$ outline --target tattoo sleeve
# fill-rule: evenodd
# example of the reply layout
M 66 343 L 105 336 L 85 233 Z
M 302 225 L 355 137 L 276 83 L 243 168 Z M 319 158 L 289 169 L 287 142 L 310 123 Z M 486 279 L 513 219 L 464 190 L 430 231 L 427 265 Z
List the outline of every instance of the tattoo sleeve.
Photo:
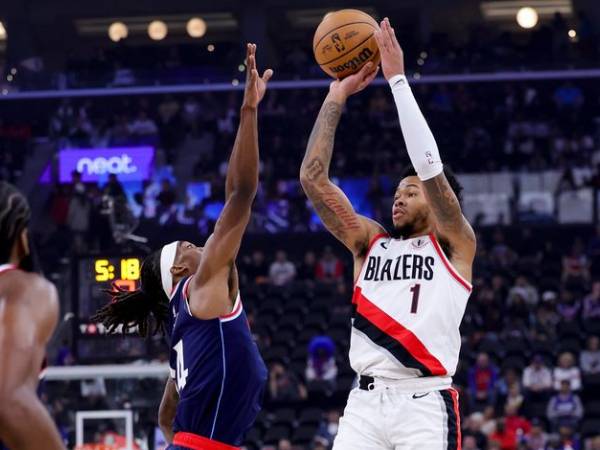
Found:
M 363 245 L 361 236 L 363 229 L 360 219 L 350 202 L 341 189 L 329 180 L 329 169 L 333 152 L 335 133 L 342 113 L 342 105 L 332 101 L 326 101 L 322 107 L 311 133 L 302 165 L 300 176 L 304 190 L 322 221 L 329 231 L 353 250 L 360 249 Z
M 463 217 L 459 202 L 457 197 L 443 172 L 433 178 L 423 182 L 427 196 L 434 214 L 440 227 L 450 232 L 471 231 L 466 233 L 466 236 L 471 236 L 472 232 L 468 226 L 464 217 Z

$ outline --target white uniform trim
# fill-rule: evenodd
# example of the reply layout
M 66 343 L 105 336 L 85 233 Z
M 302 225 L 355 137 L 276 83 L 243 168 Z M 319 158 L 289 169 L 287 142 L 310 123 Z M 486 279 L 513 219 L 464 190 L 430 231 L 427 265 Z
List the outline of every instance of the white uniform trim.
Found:
M 174 263 L 176 255 L 177 250 L 177 246 L 179 241 L 174 241 L 164 246 L 161 251 L 160 263 L 161 281 L 163 289 L 168 298 L 170 296 L 173 289 L 173 280 L 172 275 L 170 270 Z

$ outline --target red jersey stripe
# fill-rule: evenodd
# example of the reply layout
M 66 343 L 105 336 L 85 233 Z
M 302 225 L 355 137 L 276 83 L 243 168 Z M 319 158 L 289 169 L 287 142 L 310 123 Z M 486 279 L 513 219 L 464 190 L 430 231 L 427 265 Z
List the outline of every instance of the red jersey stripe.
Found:
M 430 232 L 430 237 L 436 251 L 440 257 L 443 263 L 453 278 L 466 289 L 470 292 L 472 291 L 472 287 L 470 283 L 461 276 L 454 268 L 448 260 L 446 256 L 443 252 L 434 234 Z
M 456 416 L 457 436 L 457 450 L 462 450 L 462 444 L 461 427 L 460 418 L 458 393 L 454 388 L 449 389 L 452 398 L 454 410 Z
M 357 286 L 353 300 L 357 305 L 357 312 L 367 319 L 371 323 L 384 333 L 400 343 L 412 356 L 429 370 L 433 376 L 447 375 L 447 371 L 437 358 L 431 354 L 417 336 L 403 326 L 365 297 L 362 293 L 362 289 Z
M 230 445 L 191 433 L 183 432 L 178 432 L 174 435 L 173 444 L 183 446 L 195 450 L 239 450 L 239 447 L 230 446 Z

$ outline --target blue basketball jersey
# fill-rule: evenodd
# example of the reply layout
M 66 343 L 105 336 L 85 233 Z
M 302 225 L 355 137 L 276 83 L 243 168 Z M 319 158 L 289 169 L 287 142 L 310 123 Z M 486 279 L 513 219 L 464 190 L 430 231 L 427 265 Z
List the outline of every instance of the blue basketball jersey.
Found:
M 192 316 L 187 297 L 187 291 L 191 276 L 180 281 L 175 289 L 170 302 L 171 320 L 167 327 L 171 337 L 170 365 L 172 377 L 177 387 L 179 398 L 174 425 L 174 432 L 191 433 L 232 446 L 240 446 L 246 433 L 252 426 L 261 408 L 267 377 L 267 369 L 250 332 L 249 324 L 238 294 L 232 313 L 224 317 L 208 320 L 201 320 Z

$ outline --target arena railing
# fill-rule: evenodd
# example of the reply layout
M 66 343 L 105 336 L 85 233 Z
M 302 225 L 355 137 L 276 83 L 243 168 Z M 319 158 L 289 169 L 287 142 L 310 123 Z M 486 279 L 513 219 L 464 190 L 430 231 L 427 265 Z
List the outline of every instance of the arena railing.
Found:
M 31 91 L 24 92 L 12 91 L 5 89 L 0 92 L 0 101 L 15 100 L 110 96 L 131 95 L 144 95 L 236 91 L 244 90 L 243 84 L 221 83 L 208 83 L 206 84 L 185 84 L 181 85 L 141 86 L 93 88 Z M 479 83 L 505 81 L 559 80 L 600 78 L 600 68 L 594 69 L 552 70 L 544 71 L 514 71 L 487 73 L 453 74 L 445 75 L 422 75 L 415 73 L 409 76 L 412 84 L 441 84 L 464 83 Z M 292 89 L 325 88 L 331 83 L 331 79 L 315 79 L 311 80 L 270 81 L 270 89 Z M 374 80 L 373 85 L 377 86 L 386 85 L 386 80 L 381 78 Z

